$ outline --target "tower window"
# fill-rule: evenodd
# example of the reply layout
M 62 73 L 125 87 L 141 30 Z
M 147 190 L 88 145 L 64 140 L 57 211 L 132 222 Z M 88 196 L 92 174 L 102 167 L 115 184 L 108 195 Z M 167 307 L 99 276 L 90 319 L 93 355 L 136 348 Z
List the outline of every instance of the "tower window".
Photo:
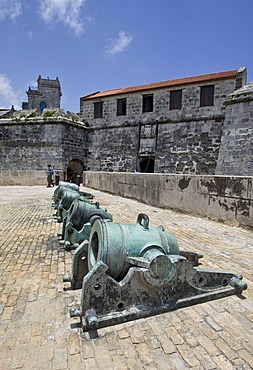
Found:
M 170 92 L 170 110 L 174 110 L 181 109 L 182 105 L 182 90 L 175 90 Z
M 143 95 L 143 113 L 146 112 L 153 112 L 153 94 L 146 94 L 148 95 Z
M 98 102 L 94 103 L 94 118 L 102 118 L 103 116 L 103 102 Z
M 126 98 L 122 99 L 117 99 L 117 116 L 126 115 Z
M 203 86 L 201 87 L 200 96 L 200 107 L 211 106 L 215 105 L 214 104 L 214 85 L 209 85 L 207 86 Z
M 45 101 L 41 101 L 43 102 L 40 102 L 40 113 L 42 114 L 45 108 L 46 110 L 47 106 L 47 105 Z

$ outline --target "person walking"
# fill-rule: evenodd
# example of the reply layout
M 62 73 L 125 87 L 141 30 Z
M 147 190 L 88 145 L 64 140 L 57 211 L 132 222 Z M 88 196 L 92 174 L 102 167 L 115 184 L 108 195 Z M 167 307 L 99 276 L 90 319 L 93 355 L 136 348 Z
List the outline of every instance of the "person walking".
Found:
M 47 187 L 51 187 L 51 185 L 54 186 L 54 182 L 53 177 L 54 173 L 53 168 L 50 163 L 49 165 L 48 163 L 47 168 L 48 166 L 47 173 L 47 183 L 48 183 Z

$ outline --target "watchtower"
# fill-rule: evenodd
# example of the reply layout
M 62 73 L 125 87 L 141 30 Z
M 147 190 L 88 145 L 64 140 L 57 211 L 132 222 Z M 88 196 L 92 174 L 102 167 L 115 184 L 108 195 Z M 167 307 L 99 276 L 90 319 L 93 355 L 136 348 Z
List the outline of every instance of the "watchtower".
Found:
M 52 108 L 50 109 L 60 108 L 61 89 L 60 83 L 58 77 L 54 80 L 49 78 L 45 79 L 41 78 L 41 75 L 39 75 L 37 81 L 38 86 L 37 90 L 29 88 L 27 92 L 28 100 L 28 109 L 40 109 L 41 114 L 45 108 Z

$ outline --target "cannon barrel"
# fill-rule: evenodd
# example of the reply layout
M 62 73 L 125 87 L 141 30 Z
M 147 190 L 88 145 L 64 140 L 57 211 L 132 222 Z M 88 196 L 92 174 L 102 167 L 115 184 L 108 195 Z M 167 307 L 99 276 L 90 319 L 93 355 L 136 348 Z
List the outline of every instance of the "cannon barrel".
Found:
M 60 182 L 58 187 L 55 189 L 53 197 L 54 200 L 61 199 L 64 193 L 67 189 L 70 189 L 79 192 L 79 186 L 75 184 L 71 183 L 64 182 Z
M 79 190 L 80 189 L 78 189 L 63 185 L 60 185 L 55 189 L 54 194 L 52 198 L 53 199 L 52 204 L 52 205 L 56 210 L 59 205 L 59 204 L 67 191 L 74 191 L 80 195 Z M 70 185 L 74 185 L 76 184 L 72 184 Z
M 80 191 L 80 195 L 87 199 L 93 199 L 95 196 L 92 194 L 88 192 L 86 192 Z
M 98 218 L 108 219 L 112 220 L 112 215 L 102 208 L 100 208 L 99 202 L 93 203 L 90 201 L 83 197 L 79 197 L 79 198 L 74 199 L 69 210 L 69 212 L 67 216 L 66 223 L 70 222 L 72 223 L 72 227 L 78 231 L 80 231 L 85 223 L 93 221 Z
M 60 188 L 62 185 L 62 187 L 66 187 L 70 189 L 78 191 L 79 190 L 79 186 L 77 184 L 63 181 L 60 181 L 59 184 Z
M 147 266 L 152 266 L 151 269 L 155 274 L 157 264 L 161 265 L 162 275 L 169 271 L 170 262 L 166 255 L 179 255 L 178 243 L 174 236 L 164 231 L 163 227 L 159 227 L 149 226 L 149 219 L 147 215 L 139 214 L 137 220 L 136 224 L 123 224 L 100 219 L 95 221 L 91 231 L 88 252 L 88 269 L 91 270 L 99 260 L 103 262 L 108 266 L 108 272 L 110 276 L 117 280 L 124 278 L 131 266 L 131 262 L 128 257 L 142 257 L 139 263 L 143 262 Z
M 66 189 L 62 198 L 56 207 L 56 212 L 55 216 L 58 221 L 58 222 L 62 222 L 66 215 L 71 205 L 74 200 L 75 199 L 80 197 L 80 194 L 74 190 L 68 189 L 67 190 Z
M 60 245 L 64 245 L 66 249 L 77 248 L 82 241 L 89 240 L 90 233 L 91 227 L 95 220 L 100 218 L 112 220 L 112 216 L 105 210 L 100 207 L 98 202 L 94 203 L 88 199 L 82 196 L 74 199 L 68 211 L 63 211 L 59 210 L 58 214 L 58 220 L 59 222 L 63 221 L 61 236 L 63 240 L 59 242 Z
M 60 182 L 58 187 L 55 189 L 53 197 L 53 205 L 56 209 L 57 207 L 57 206 L 63 197 L 66 191 L 69 190 L 76 191 L 81 196 L 87 199 L 93 199 L 94 197 L 95 196 L 90 193 L 81 191 L 79 191 L 79 186 L 75 184 L 71 183 L 64 182 Z
M 59 209 L 61 208 L 65 210 L 67 210 L 69 209 L 71 205 L 74 200 L 80 197 L 80 194 L 74 190 L 68 189 L 66 190 L 65 190 L 64 194 L 60 202 L 58 207 Z

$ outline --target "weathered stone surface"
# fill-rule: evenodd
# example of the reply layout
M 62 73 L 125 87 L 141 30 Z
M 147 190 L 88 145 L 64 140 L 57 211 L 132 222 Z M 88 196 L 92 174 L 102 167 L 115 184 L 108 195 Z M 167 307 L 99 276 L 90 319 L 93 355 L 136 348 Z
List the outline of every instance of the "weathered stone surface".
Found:
M 123 95 L 127 100 L 127 112 L 125 116 L 116 116 L 117 96 L 109 96 L 103 99 L 103 118 L 94 119 L 94 101 L 81 101 L 80 114 L 89 124 L 89 133 L 90 141 L 88 159 L 90 169 L 98 171 L 138 171 L 141 159 L 152 157 L 155 162 L 155 172 L 206 174 L 215 174 L 225 109 L 224 100 L 236 87 L 236 80 L 230 79 L 227 80 L 215 81 L 215 97 L 213 106 L 200 107 L 200 84 L 191 84 L 183 86 L 182 99 L 182 108 L 177 110 L 170 110 L 170 91 L 176 88 L 166 88 L 148 91 L 154 95 L 154 107 L 153 112 L 142 112 L 142 101 L 143 91 Z
M 253 296 L 251 286 L 253 282 L 252 271 L 252 259 L 253 237 L 251 231 L 214 222 L 209 220 L 182 214 L 140 203 L 135 200 L 120 197 L 85 188 L 83 190 L 94 193 L 96 199 L 112 213 L 115 220 L 121 222 L 134 221 L 139 211 L 148 214 L 153 225 L 162 225 L 177 238 L 181 249 L 192 250 L 204 254 L 203 267 L 230 270 L 243 274 L 249 286 L 243 295 L 245 299 L 233 296 L 185 308 L 181 310 L 102 329 L 98 333 L 99 337 L 82 334 L 77 322 L 69 317 L 69 308 L 80 302 L 80 290 L 76 291 L 64 290 L 63 274 L 71 271 L 73 253 L 59 248 L 56 235 L 60 230 L 60 225 L 53 221 L 53 212 L 51 206 L 52 189 L 37 186 L 29 187 L 0 187 L 0 243 L 1 247 L 0 254 L 0 323 L 1 348 L 0 369 L 93 369 L 165 369 L 251 369 L 253 364 L 252 333 Z M 16 315 L 17 310 L 22 311 L 22 315 Z M 32 293 L 33 300 L 29 301 Z
M 5 171 L 36 170 L 46 169 L 48 163 L 52 163 L 55 169 L 66 170 L 69 161 L 75 158 L 79 159 L 86 164 L 87 141 L 86 138 L 86 129 L 84 125 L 81 125 L 63 117 L 52 117 L 45 120 L 41 117 L 36 120 L 30 117 L 28 121 L 21 121 L 14 118 L 0 122 L 0 170 Z
M 237 77 L 212 81 L 214 88 L 214 104 L 210 106 L 200 107 L 200 83 L 182 85 L 182 109 L 170 110 L 170 93 L 175 87 L 150 90 L 154 98 L 154 108 L 152 112 L 142 112 L 142 101 L 143 91 L 129 93 L 124 95 L 127 100 L 127 115 L 117 116 L 116 108 L 118 96 L 108 96 L 104 101 L 103 117 L 94 119 L 94 101 L 81 101 L 80 115 L 61 110 L 56 103 L 55 109 L 45 109 L 42 116 L 38 116 L 40 110 L 35 108 L 29 111 L 16 112 L 11 118 L 0 119 L 0 170 L 9 171 L 31 170 L 35 171 L 45 169 L 48 163 L 53 163 L 55 169 L 66 171 L 69 161 L 81 161 L 83 169 L 89 169 L 93 171 L 122 172 L 132 172 L 136 171 L 177 174 L 192 174 L 209 175 L 220 174 L 253 176 L 253 156 L 252 152 L 253 138 L 253 84 L 249 84 L 235 91 L 235 89 L 245 83 L 246 70 L 242 69 L 237 71 Z M 31 95 L 37 94 L 31 89 Z M 47 79 L 45 84 L 52 84 Z M 151 162 L 153 167 L 148 169 Z
M 253 157 L 252 153 L 253 139 L 253 83 L 249 83 L 228 96 L 227 100 L 225 101 L 226 107 L 224 126 L 222 133 L 219 155 L 217 163 L 216 174 L 239 175 L 245 175 L 247 174 L 252 175 L 253 171 Z
M 210 176 L 163 174 L 120 173 L 92 172 L 84 172 L 84 185 L 90 187 L 125 197 L 132 198 L 147 204 L 164 208 L 169 208 L 184 212 L 211 218 L 215 220 L 223 221 L 253 227 L 253 177 L 223 176 Z

